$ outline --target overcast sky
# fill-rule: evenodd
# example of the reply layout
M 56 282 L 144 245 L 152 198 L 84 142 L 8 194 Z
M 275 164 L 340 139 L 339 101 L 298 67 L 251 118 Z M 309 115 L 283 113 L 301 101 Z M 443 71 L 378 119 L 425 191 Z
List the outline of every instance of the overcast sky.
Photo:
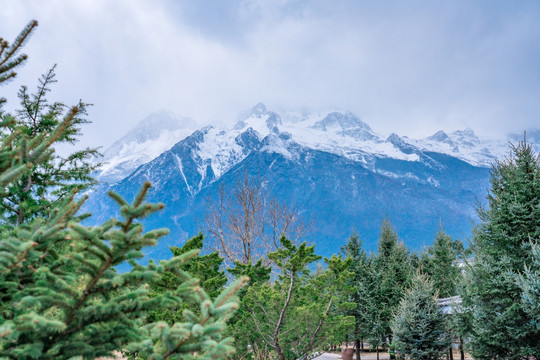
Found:
M 540 126 L 540 1 L 348 1 L 242 0 L 214 1 L 70 0 L 26 1 L 0 0 L 0 36 L 11 41 L 32 18 L 40 24 L 24 50 L 30 58 L 16 80 L 0 89 L 0 95 L 7 97 L 13 107 L 15 102 L 14 94 L 22 83 L 34 88 L 38 77 L 56 62 L 58 83 L 54 87 L 50 98 L 74 105 L 79 99 L 95 104 L 88 113 L 93 124 L 85 128 L 84 144 L 108 146 L 138 121 L 153 111 L 164 109 L 193 118 L 202 124 L 234 121 L 239 112 L 262 101 L 270 107 L 323 109 L 340 108 L 354 112 L 382 136 L 393 132 L 414 137 L 428 136 L 440 129 L 451 131 L 469 126 L 481 135 L 492 137 Z

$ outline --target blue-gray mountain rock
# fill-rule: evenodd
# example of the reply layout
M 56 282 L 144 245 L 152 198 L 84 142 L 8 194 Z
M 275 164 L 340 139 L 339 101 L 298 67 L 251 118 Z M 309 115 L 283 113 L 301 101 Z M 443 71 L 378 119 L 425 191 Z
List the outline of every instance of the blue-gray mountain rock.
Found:
M 375 250 L 382 219 L 390 219 L 407 247 L 418 250 L 431 243 L 441 224 L 452 236 L 465 240 L 470 236 L 472 224 L 476 219 L 475 203 L 484 201 L 489 177 L 489 160 L 497 159 L 499 147 L 481 140 L 469 129 L 448 134 L 441 131 L 423 140 L 413 140 L 393 134 L 383 140 L 370 127 L 350 113 L 336 111 L 320 114 L 276 114 L 259 103 L 252 111 L 242 115 L 233 127 L 226 129 L 205 127 L 184 138 L 152 160 L 142 165 L 122 180 L 111 185 L 103 185 L 92 192 L 85 208 L 93 213 L 92 222 L 100 222 L 118 213 L 117 207 L 105 194 L 109 188 L 131 200 L 144 181 L 149 180 L 153 184 L 148 201 L 163 202 L 166 206 L 164 210 L 146 220 L 147 228 L 169 227 L 172 233 L 147 255 L 153 259 L 170 257 L 169 246 L 181 244 L 189 237 L 204 229 L 203 221 L 208 198 L 216 198 L 221 185 L 230 188 L 246 171 L 252 176 L 261 176 L 267 189 L 282 202 L 295 207 L 304 219 L 313 221 L 314 229 L 306 240 L 316 244 L 317 252 L 327 256 L 338 251 L 352 232 L 356 232 L 369 250 Z

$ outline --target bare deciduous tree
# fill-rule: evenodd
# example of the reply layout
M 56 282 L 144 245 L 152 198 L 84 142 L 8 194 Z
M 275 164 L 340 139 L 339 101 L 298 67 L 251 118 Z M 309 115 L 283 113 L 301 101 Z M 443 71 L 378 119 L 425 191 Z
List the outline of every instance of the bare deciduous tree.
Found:
M 311 227 L 311 223 L 306 223 L 302 220 L 298 211 L 279 201 L 271 195 L 260 176 L 250 177 L 247 170 L 230 189 L 220 185 L 217 197 L 207 199 L 207 211 L 205 215 L 205 230 L 210 240 L 209 245 L 213 251 L 218 251 L 224 257 L 226 266 L 232 266 L 235 260 L 245 265 L 250 261 L 255 262 L 262 258 L 265 265 L 269 265 L 270 261 L 267 257 L 268 253 L 276 250 L 279 246 L 279 240 L 282 234 L 295 241 L 307 234 Z

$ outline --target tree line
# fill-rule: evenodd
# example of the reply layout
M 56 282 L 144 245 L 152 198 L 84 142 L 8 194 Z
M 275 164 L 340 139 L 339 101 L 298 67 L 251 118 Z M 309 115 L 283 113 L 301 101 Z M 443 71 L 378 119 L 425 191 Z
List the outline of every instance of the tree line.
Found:
M 376 352 L 388 348 L 394 356 L 409 359 L 437 359 L 449 356 L 452 339 L 477 359 L 537 359 L 540 351 L 540 159 L 525 141 L 512 148 L 512 156 L 494 164 L 487 207 L 479 207 L 480 224 L 476 226 L 468 248 L 439 229 L 432 245 L 419 254 L 409 251 L 388 220 L 382 223 L 377 252 L 368 253 L 353 233 L 337 255 L 323 259 L 303 240 L 316 224 L 302 222 L 298 213 L 273 199 L 258 179 L 251 181 L 247 173 L 232 190 L 209 202 L 205 225 L 207 239 L 202 233 L 186 241 L 181 247 L 171 246 L 171 259 L 140 265 L 144 247 L 153 245 L 168 232 L 167 228 L 145 232 L 140 220 L 164 207 L 144 201 L 151 185 L 146 182 L 131 203 L 112 191 L 108 194 L 120 208 L 120 215 L 92 228 L 80 222 L 92 215 L 79 212 L 87 196 L 81 193 L 96 184 L 92 176 L 97 167 L 98 149 L 87 148 L 62 157 L 53 151 L 59 144 L 76 142 L 86 122 L 86 104 L 82 102 L 72 106 L 46 100 L 54 81 L 54 67 L 41 78 L 34 94 L 23 86 L 19 92 L 19 110 L 9 114 L 2 108 L 6 100 L 0 98 L 0 359 L 46 359 L 93 358 L 120 353 L 131 359 L 295 359 L 342 342 L 355 342 L 358 360 L 364 343 Z M 33 20 L 11 44 L 0 38 L 0 85 L 16 76 L 16 71 L 28 58 L 20 51 L 38 23 Z M 438 298 L 453 298 L 452 314 L 442 313 Z M 115 266 L 128 262 L 132 270 L 118 273 Z

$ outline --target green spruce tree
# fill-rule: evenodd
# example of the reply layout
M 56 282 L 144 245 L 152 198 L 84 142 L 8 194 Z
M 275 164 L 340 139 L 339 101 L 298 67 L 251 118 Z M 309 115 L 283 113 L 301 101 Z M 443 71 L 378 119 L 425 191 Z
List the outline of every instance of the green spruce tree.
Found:
M 532 255 L 532 259 L 531 263 L 526 265 L 523 273 L 517 275 L 518 284 L 522 292 L 521 297 L 521 301 L 523 309 L 527 313 L 537 330 L 540 330 L 540 243 L 531 244 Z
M 26 222 L 36 216 L 46 216 L 55 205 L 70 195 L 75 188 L 82 192 L 96 182 L 91 176 L 100 164 L 95 159 L 100 156 L 97 149 L 87 148 L 74 152 L 66 156 L 61 156 L 56 154 L 49 156 L 43 161 L 38 164 L 34 164 L 16 181 L 11 182 L 7 187 L 7 191 L 0 206 L 0 222 L 6 227 L 17 225 Z M 22 87 L 19 93 L 20 105 L 21 109 L 13 116 L 6 113 L 0 114 L 0 121 L 7 123 L 3 131 L 9 134 L 19 133 L 26 136 L 30 139 L 37 139 L 50 133 L 62 123 L 64 127 L 54 140 L 54 148 L 59 144 L 74 144 L 81 135 L 80 126 L 90 122 L 85 118 L 87 105 L 81 101 L 75 106 L 68 108 L 63 104 L 58 102 L 51 103 L 47 102 L 47 95 L 50 91 L 50 86 L 55 83 L 55 66 L 41 78 L 37 91 L 33 94 L 29 94 L 26 86 Z
M 126 350 L 139 353 L 150 359 L 227 358 L 234 350 L 231 345 L 232 339 L 222 336 L 227 322 L 237 307 L 235 294 L 246 280 L 241 278 L 213 300 L 199 284 L 198 280 L 182 269 L 198 252 L 193 250 L 158 264 L 151 262 L 145 267 L 136 261 L 143 256 L 142 248 L 155 244 L 159 238 L 168 233 L 166 229 L 156 230 L 145 233 L 139 220 L 162 208 L 162 204 L 149 204 L 144 201 L 151 184 L 146 183 L 130 205 L 116 193 L 109 193 L 120 206 L 121 219 L 112 218 L 99 226 L 85 227 L 79 222 L 84 216 L 77 213 L 86 197 L 75 198 L 78 188 L 75 186 L 49 205 L 46 211 L 36 211 L 11 227 L 0 230 L 0 359 L 67 359 L 76 358 L 93 359 L 99 356 L 111 356 L 113 351 Z M 0 123 L 0 203 L 12 194 L 11 189 L 38 167 L 53 165 L 53 145 L 62 139 L 78 135 L 71 126 L 80 109 L 74 107 L 58 122 L 37 133 L 26 132 L 24 127 L 15 126 L 17 120 L 6 116 Z M 200 312 L 184 311 L 182 321 L 171 325 L 164 322 L 144 323 L 146 314 L 184 302 L 197 304 Z M 180 279 L 177 287 L 155 297 L 149 296 L 149 284 L 159 280 L 165 272 L 170 272 Z M 114 267 L 126 261 L 133 267 L 130 272 L 118 273 Z M 42 195 L 52 193 L 60 185 L 54 184 L 44 188 Z M 11 49 L 2 59 L 9 59 L 17 49 Z M 31 28 L 22 31 L 25 38 Z M 15 41 L 22 45 L 24 39 Z
M 352 234 L 349 238 L 342 250 L 351 260 L 349 270 L 352 274 L 348 281 L 348 286 L 352 287 L 350 299 L 356 306 L 346 313 L 354 317 L 355 321 L 353 333 L 353 338 L 355 342 L 356 358 L 360 360 L 360 352 L 364 339 L 369 338 L 372 328 L 370 324 L 371 319 L 370 316 L 374 311 L 375 305 L 371 296 L 374 282 L 374 278 L 370 260 L 364 250 L 362 250 L 362 242 L 356 234 Z
M 450 346 L 450 339 L 446 331 L 446 327 L 444 315 L 438 306 L 436 295 L 433 285 L 426 275 L 417 274 L 412 288 L 408 290 L 398 307 L 395 316 L 392 321 L 391 325 L 394 337 L 395 349 L 407 359 L 422 360 L 438 360 L 447 352 Z
M 398 241 L 398 236 L 388 221 L 384 221 L 381 230 L 381 234 L 379 240 L 378 253 L 375 258 L 373 270 L 375 271 L 374 277 L 375 279 L 373 292 L 375 308 L 371 314 L 372 320 L 371 322 L 373 331 L 370 337 L 372 342 L 386 347 L 392 341 L 392 333 L 390 325 L 393 315 L 397 308 L 406 291 L 411 285 L 412 278 L 414 274 L 413 258 L 403 243 Z
M 472 328 L 470 334 L 470 350 L 476 359 L 519 359 L 537 357 L 540 352 L 540 330 L 538 320 L 522 300 L 530 295 L 523 283 L 515 279 L 536 261 L 532 246 L 540 240 L 540 159 L 524 141 L 517 146 L 513 146 L 511 157 L 496 163 L 492 169 L 491 186 L 488 196 L 488 207 L 478 209 L 481 223 L 474 231 L 472 247 L 474 258 L 466 273 L 466 289 L 463 297 L 464 305 L 470 316 Z
M 455 297 L 459 294 L 464 282 L 462 265 L 469 255 L 469 251 L 464 249 L 463 243 L 458 240 L 453 240 L 452 237 L 445 233 L 442 227 L 436 235 L 434 244 L 422 253 L 420 260 L 420 268 L 423 273 L 427 274 L 432 282 L 435 289 L 441 298 Z M 459 339 L 461 356 L 464 357 L 463 337 L 468 328 L 466 319 L 463 315 L 458 298 L 449 299 L 452 301 L 453 312 L 447 315 L 447 332 L 454 338 Z
M 460 261 L 463 261 L 465 252 L 462 241 L 454 240 L 447 234 L 441 228 L 437 234 L 433 245 L 429 247 L 421 256 L 420 261 L 420 266 L 423 272 L 428 274 L 435 288 L 438 292 L 440 297 L 444 298 L 458 295 L 457 287 L 463 282 L 462 277 L 462 269 L 460 266 Z
M 14 42 L 10 45 L 8 41 L 0 37 L 0 84 L 4 83 L 16 77 L 17 74 L 15 70 L 23 64 L 27 59 L 27 54 L 19 54 L 19 53 L 24 45 L 28 40 L 33 30 L 38 26 L 38 21 L 32 20 L 21 32 L 16 38 Z M 6 101 L 5 98 L 0 98 L 0 106 Z

